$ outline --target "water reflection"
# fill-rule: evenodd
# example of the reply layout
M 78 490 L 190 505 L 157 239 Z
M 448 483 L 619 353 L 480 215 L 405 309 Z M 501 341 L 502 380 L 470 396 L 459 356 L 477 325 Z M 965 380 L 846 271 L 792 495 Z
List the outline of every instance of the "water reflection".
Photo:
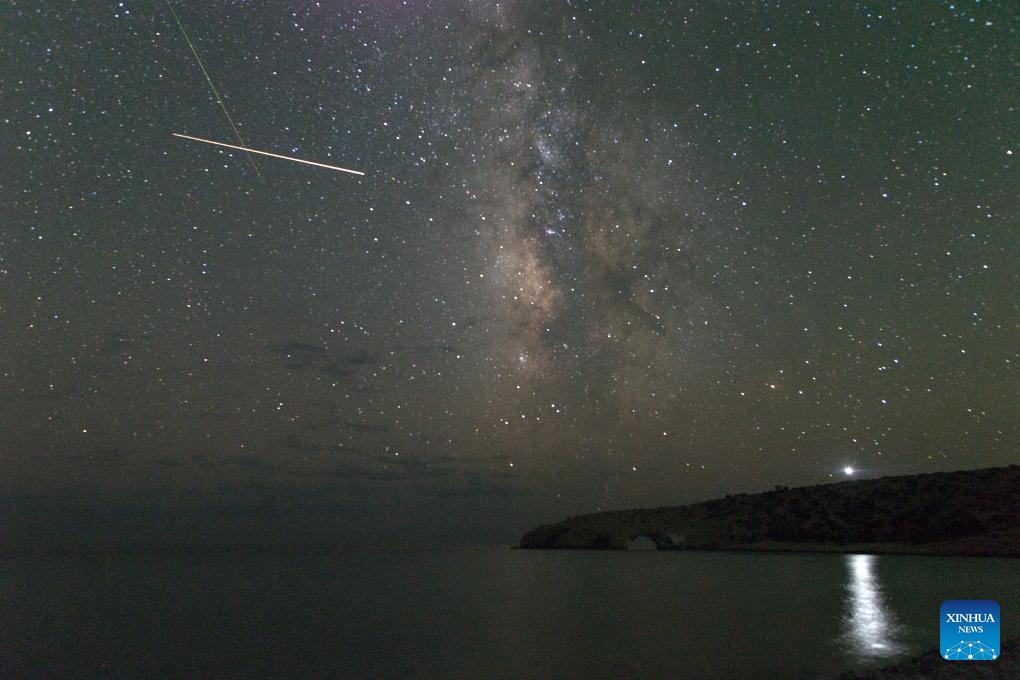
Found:
M 843 639 L 850 653 L 862 659 L 879 660 L 895 656 L 903 651 L 903 645 L 900 640 L 901 628 L 894 614 L 886 605 L 886 598 L 875 572 L 878 559 L 875 555 L 847 555 L 845 559 L 849 574 L 844 602 L 843 625 Z

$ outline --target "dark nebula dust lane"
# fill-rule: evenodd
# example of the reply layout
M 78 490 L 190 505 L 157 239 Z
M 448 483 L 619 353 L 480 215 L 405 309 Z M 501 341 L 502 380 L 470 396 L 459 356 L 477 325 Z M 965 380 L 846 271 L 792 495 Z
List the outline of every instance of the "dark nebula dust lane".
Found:
M 1017 271 L 1016 13 L 1008 3 L 857 4 L 749 3 L 327 2 L 266 8 L 219 0 L 162 7 L 126 2 L 102 8 L 11 3 L 0 12 L 2 79 L 0 202 L 0 490 L 7 540 L 312 540 L 372 542 L 511 540 L 534 523 L 600 509 L 673 504 L 741 492 L 830 481 L 850 467 L 866 477 L 1003 465 L 1017 462 L 1020 275 Z M 278 154 L 252 166 L 246 148 Z

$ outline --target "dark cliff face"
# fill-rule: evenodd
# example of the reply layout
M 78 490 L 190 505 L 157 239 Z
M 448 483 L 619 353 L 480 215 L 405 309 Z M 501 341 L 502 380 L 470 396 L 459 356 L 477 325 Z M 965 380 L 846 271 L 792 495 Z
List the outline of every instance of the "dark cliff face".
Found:
M 941 554 L 1020 555 L 1020 465 L 1004 468 L 883 478 L 775 491 L 751 495 L 743 494 L 686 506 L 611 512 L 581 516 L 531 530 L 522 537 L 519 547 L 538 549 L 626 549 L 635 538 L 647 537 L 660 549 L 789 549 L 862 550 Z

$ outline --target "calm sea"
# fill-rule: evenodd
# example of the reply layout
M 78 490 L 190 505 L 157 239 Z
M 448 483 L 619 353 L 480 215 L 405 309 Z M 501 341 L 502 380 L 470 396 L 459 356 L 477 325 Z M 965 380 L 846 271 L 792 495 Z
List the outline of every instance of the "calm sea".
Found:
M 0 677 L 486 678 L 658 678 L 829 677 L 845 670 L 879 666 L 938 644 L 938 609 L 945 599 L 994 599 L 1002 606 L 1004 636 L 1020 633 L 1020 560 L 853 555 L 684 552 L 546 552 L 487 547 L 416 550 L 224 550 L 202 553 L 64 555 L 0 560 Z

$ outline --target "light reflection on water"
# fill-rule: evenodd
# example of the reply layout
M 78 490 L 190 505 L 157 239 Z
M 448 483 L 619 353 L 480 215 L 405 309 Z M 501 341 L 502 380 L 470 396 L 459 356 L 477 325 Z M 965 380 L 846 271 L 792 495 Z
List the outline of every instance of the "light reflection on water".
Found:
M 842 620 L 843 628 L 842 640 L 849 653 L 861 659 L 877 661 L 895 656 L 905 651 L 901 638 L 902 629 L 891 609 L 886 604 L 886 596 L 874 569 L 878 559 L 875 555 L 854 554 L 844 556 L 848 572 Z
M 0 559 L 0 677 L 91 677 L 190 678 L 307 677 L 477 680 L 491 677 L 578 680 L 633 678 L 784 678 L 830 678 L 842 672 L 872 669 L 927 650 L 938 642 L 938 607 L 953 595 L 996 600 L 1004 612 L 1020 611 L 1016 559 L 778 553 L 562 551 L 514 551 L 497 546 L 473 548 L 369 549 L 321 548 L 185 550 L 163 554 L 102 551 Z M 1020 635 L 1020 627 L 1011 623 L 1004 635 Z

